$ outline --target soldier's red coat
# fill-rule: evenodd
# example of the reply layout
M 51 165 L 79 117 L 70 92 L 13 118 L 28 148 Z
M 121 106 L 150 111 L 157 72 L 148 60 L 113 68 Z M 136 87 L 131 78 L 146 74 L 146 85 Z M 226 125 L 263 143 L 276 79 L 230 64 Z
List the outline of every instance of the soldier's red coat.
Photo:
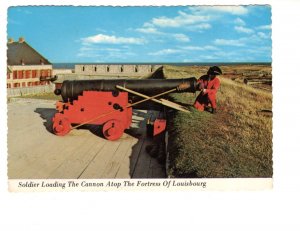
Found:
M 199 85 L 199 90 L 203 89 L 207 89 L 205 93 L 201 92 L 196 99 L 194 105 L 194 107 L 200 111 L 204 111 L 205 107 L 210 106 L 215 109 L 216 109 L 216 94 L 220 86 L 220 82 L 219 78 L 216 77 L 210 80 L 208 75 L 205 75 L 201 77 L 197 81 Z

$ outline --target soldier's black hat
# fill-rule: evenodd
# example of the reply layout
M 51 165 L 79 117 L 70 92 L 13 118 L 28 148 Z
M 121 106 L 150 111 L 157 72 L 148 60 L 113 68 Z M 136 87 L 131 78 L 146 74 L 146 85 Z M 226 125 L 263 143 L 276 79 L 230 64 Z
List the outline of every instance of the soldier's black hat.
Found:
M 221 75 L 222 73 L 221 69 L 217 66 L 214 66 L 210 67 L 207 73 L 209 75 Z

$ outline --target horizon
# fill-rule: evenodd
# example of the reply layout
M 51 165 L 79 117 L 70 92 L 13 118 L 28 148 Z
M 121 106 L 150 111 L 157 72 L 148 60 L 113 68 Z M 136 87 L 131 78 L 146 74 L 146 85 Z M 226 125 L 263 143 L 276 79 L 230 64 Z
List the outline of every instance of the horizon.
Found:
M 178 63 L 272 63 L 271 16 L 271 7 L 267 5 L 250 5 L 248 6 L 209 6 L 139 7 L 111 7 L 107 6 L 95 7 L 35 6 L 9 7 L 8 14 L 7 39 L 24 37 L 26 42 L 40 53 L 52 63 Z

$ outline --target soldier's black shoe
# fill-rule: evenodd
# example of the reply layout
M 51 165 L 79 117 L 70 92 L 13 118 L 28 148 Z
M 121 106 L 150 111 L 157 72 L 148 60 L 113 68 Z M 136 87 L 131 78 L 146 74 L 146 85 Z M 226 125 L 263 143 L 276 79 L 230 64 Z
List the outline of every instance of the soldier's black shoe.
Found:
M 205 106 L 204 110 L 211 113 L 212 112 L 212 108 L 208 106 Z
M 216 108 L 212 108 L 211 111 L 212 114 L 216 114 Z

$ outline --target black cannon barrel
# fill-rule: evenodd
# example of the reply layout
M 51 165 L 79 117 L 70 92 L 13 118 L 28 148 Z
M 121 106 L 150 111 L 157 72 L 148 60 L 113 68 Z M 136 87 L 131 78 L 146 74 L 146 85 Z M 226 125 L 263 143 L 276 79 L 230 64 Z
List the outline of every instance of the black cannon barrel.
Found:
M 153 95 L 161 93 L 175 88 L 182 84 L 189 86 L 182 91 L 187 92 L 195 92 L 196 90 L 197 80 L 194 76 L 190 78 L 178 79 L 112 79 L 90 80 L 76 80 L 70 81 L 68 80 L 64 81 L 60 90 L 61 91 L 56 91 L 56 94 L 61 94 L 62 98 L 65 102 L 74 100 L 85 91 L 118 91 L 115 85 L 117 85 L 148 95 Z

